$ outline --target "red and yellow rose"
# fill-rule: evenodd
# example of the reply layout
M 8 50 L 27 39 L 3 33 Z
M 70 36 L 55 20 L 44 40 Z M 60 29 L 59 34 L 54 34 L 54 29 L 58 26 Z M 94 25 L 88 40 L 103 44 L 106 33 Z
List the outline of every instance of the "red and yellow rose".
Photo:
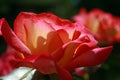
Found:
M 13 50 L 14 48 L 14 56 L 15 54 L 17 60 L 13 61 L 15 62 L 14 67 L 24 66 L 29 67 L 36 69 L 42 73 L 44 74 L 48 74 L 57 73 L 61 79 L 62 80 L 72 80 L 72 78 L 69 72 L 76 68 L 80 67 L 93 66 L 100 64 L 106 60 L 106 59 L 109 55 L 112 49 L 112 47 L 111 46 L 107 47 L 101 47 L 103 48 L 98 47 L 97 42 L 92 35 L 84 26 L 79 23 L 72 23 L 72 22 L 68 20 L 62 19 L 50 13 L 45 13 L 37 14 L 30 12 L 21 12 L 17 17 L 15 20 L 14 25 L 14 30 L 12 30 L 5 19 L 3 18 L 1 22 L 1 33 L 4 38 L 8 44 Z

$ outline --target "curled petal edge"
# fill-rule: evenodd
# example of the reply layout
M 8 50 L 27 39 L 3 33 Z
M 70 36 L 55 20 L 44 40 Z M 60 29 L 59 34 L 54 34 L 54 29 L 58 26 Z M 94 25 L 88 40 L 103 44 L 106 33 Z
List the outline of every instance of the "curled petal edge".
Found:
M 73 61 L 66 66 L 66 68 L 71 69 L 79 67 L 86 67 L 93 66 L 103 63 L 108 57 L 111 52 L 113 47 L 111 46 L 107 46 L 109 47 L 97 48 L 96 48 L 85 53 L 80 55 L 81 56 L 76 57 Z
M 30 56 L 31 52 L 30 49 L 25 45 L 24 44 L 16 35 L 12 30 L 5 19 L 3 17 L 3 20 L 1 24 L 1 30 L 2 34 L 5 39 L 7 43 L 15 49 L 25 54 L 29 54 Z

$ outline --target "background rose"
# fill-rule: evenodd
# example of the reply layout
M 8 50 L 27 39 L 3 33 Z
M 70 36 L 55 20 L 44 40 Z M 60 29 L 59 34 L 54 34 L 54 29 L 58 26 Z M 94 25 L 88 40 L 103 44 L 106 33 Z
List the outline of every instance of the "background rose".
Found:
M 119 42 L 120 40 L 120 18 L 118 17 L 116 17 L 109 13 L 103 11 L 99 9 L 94 9 L 89 12 L 88 13 L 85 9 L 81 9 L 79 13 L 75 16 L 73 18 L 75 21 L 83 23 L 94 35 L 96 39 L 101 43 L 99 44 L 107 44 L 105 43 L 109 44 L 113 44 L 115 42 Z
M 2 19 L 1 27 L 1 31 L 3 36 L 8 44 L 17 51 L 13 52 L 16 53 L 18 59 L 19 60 L 15 61 L 17 67 L 20 66 L 25 66 L 34 68 L 41 72 L 41 73 L 46 74 L 58 73 L 58 74 L 62 80 L 71 80 L 72 78 L 67 70 L 71 71 L 75 68 L 85 66 L 83 67 L 90 66 L 94 66 L 99 64 L 105 61 L 106 57 L 107 58 L 111 51 L 112 47 L 106 47 L 100 48 L 97 46 L 97 42 L 88 30 L 78 23 L 73 23 L 68 20 L 62 19 L 50 13 L 45 13 L 37 14 L 29 12 L 21 12 L 15 20 L 14 25 L 14 33 L 10 28 L 8 24 L 5 19 Z

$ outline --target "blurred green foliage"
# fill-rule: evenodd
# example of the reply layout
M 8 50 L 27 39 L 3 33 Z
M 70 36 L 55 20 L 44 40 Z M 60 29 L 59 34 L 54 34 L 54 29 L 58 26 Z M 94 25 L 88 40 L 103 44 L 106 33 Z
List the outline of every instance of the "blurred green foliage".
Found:
M 79 12 L 80 8 L 85 8 L 89 11 L 94 8 L 99 8 L 116 16 L 120 16 L 120 0 L 0 0 L 0 18 L 4 17 L 5 18 L 6 18 L 10 25 L 13 27 L 13 24 L 14 20 L 18 14 L 19 12 L 26 11 L 38 13 L 45 12 L 51 12 L 55 14 L 60 17 L 64 18 L 71 19 L 71 17 Z M 113 51 L 112 53 L 104 64 L 94 73 L 90 74 L 90 80 L 120 80 L 120 43 L 115 43 L 113 46 Z M 3 37 L 0 37 L 0 53 L 4 52 L 6 47 L 6 42 L 5 44 Z M 79 80 L 81 79 L 77 77 L 79 76 L 74 76 L 74 79 Z

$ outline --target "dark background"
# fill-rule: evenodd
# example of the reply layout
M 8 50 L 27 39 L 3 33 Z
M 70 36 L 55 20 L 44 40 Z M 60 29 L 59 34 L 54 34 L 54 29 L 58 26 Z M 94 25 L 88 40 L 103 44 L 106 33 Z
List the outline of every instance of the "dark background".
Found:
M 95 8 L 99 8 L 107 12 L 109 12 L 114 15 L 120 17 L 120 0 L 0 0 L 0 18 L 4 17 L 5 18 L 6 18 L 9 24 L 13 27 L 13 24 L 14 20 L 18 14 L 19 12 L 26 11 L 38 13 L 45 12 L 51 12 L 58 16 L 62 18 L 71 19 L 71 17 L 79 12 L 80 8 L 85 8 L 89 11 Z M 120 80 L 120 43 L 115 43 L 113 46 L 113 51 L 112 53 L 104 64 L 101 65 L 103 66 L 99 68 L 95 73 L 90 75 L 90 80 Z M 0 37 L 0 53 L 4 52 L 6 47 L 6 42 L 5 44 L 3 37 Z M 76 80 L 80 80 L 81 79 L 76 76 Z

